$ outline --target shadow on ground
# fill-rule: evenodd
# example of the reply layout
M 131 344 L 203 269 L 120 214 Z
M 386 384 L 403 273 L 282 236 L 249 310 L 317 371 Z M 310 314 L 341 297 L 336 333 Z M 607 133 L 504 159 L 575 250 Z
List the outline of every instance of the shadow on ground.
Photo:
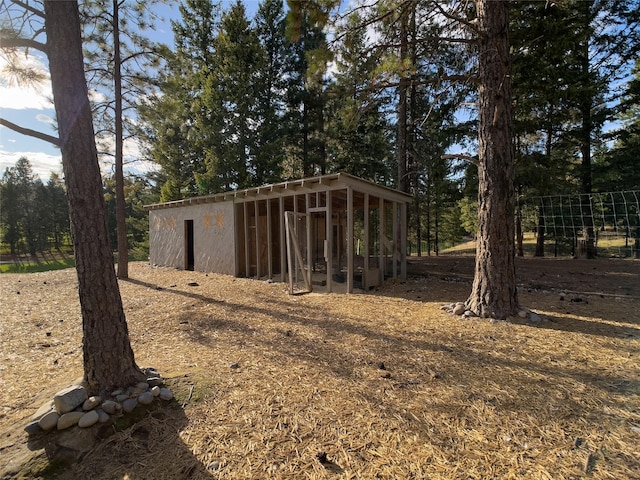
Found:
M 15 470 L 3 473 L 2 480 L 38 479 L 75 480 L 81 478 L 89 478 L 93 480 L 121 478 L 130 480 L 147 479 L 200 479 L 211 478 L 212 472 L 220 467 L 214 462 L 207 466 L 202 464 L 180 438 L 179 433 L 188 425 L 188 420 L 179 403 L 175 399 L 170 402 L 145 407 L 139 405 L 135 411 L 118 419 L 113 423 L 82 429 L 77 427 L 59 432 L 55 431 L 28 437 L 27 447 L 34 452 L 41 451 Z

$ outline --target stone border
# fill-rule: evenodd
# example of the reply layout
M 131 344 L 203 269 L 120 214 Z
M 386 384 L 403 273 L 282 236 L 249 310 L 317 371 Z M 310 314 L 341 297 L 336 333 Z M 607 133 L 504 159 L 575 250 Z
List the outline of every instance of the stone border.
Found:
M 139 405 L 150 405 L 157 398 L 166 401 L 173 399 L 173 392 L 164 386 L 164 380 L 153 366 L 141 369 L 147 378 L 146 382 L 141 382 L 132 386 L 117 389 L 110 394 L 111 398 L 103 399 L 98 396 L 89 396 L 84 386 L 76 384 L 66 388 L 55 394 L 52 400 L 38 409 L 24 429 L 30 435 L 57 430 L 64 430 L 74 426 L 81 428 L 88 428 L 98 423 L 104 424 L 133 411 Z

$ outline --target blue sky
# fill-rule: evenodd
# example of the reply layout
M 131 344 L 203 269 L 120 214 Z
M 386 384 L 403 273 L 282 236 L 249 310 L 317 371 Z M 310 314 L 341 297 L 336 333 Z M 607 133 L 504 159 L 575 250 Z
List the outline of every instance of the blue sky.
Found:
M 51 101 L 51 88 L 48 82 L 37 88 L 10 86 L 3 77 L 0 81 L 0 116 L 5 119 L 21 126 L 56 136 L 54 124 L 55 113 Z M 15 132 L 0 125 L 0 177 L 6 168 L 14 165 L 21 156 L 27 157 L 32 165 L 34 171 L 43 181 L 47 181 L 51 172 L 62 173 L 61 159 L 59 150 L 47 142 Z M 173 36 L 169 21 L 173 19 L 179 19 L 178 2 L 167 2 L 167 4 L 159 4 L 157 13 L 165 20 L 157 23 L 155 31 L 146 33 L 154 40 L 173 45 Z M 248 16 L 252 17 L 257 9 L 259 0 L 245 0 Z M 42 69 L 46 71 L 46 60 L 43 54 L 34 53 L 33 62 L 39 63 Z M 128 145 L 126 149 L 132 158 L 138 155 L 137 145 Z M 135 169 L 144 170 L 153 166 L 138 163 Z M 4 64 L 0 56 L 0 70 Z M 225 5 L 230 0 L 224 0 Z

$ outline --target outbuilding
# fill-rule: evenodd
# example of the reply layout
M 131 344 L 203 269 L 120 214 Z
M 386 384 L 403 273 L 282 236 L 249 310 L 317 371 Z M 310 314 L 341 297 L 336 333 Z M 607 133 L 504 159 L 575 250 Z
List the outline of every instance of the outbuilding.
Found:
M 150 263 L 182 269 L 268 279 L 289 283 L 291 293 L 307 292 L 318 286 L 327 291 L 353 292 L 354 288 L 369 289 L 389 278 L 406 278 L 407 224 L 407 206 L 411 201 L 411 195 L 343 173 L 326 175 L 170 202 L 148 205 L 150 226 Z

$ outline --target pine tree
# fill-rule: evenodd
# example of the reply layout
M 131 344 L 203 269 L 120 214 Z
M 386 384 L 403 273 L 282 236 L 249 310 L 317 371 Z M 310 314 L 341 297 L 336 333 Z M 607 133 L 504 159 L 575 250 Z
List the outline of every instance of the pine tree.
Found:
M 257 92 L 257 73 L 262 59 L 257 35 L 247 19 L 244 5 L 238 0 L 223 14 L 214 43 L 213 63 L 216 67 L 209 72 L 198 100 L 199 109 L 194 122 L 201 137 L 208 137 L 208 144 L 204 151 L 206 167 L 206 173 L 197 177 L 202 194 L 253 186 L 255 173 L 255 161 L 256 145 L 254 132 L 256 123 L 255 114 L 255 100 Z
M 476 264 L 472 291 L 466 303 L 466 307 L 481 317 L 504 319 L 517 313 L 518 307 L 514 259 L 515 211 L 514 170 L 511 130 L 512 115 L 510 75 L 510 59 L 508 29 L 508 2 L 500 0 L 478 0 L 476 4 L 478 22 L 478 70 L 479 154 L 478 169 L 479 181 L 478 204 L 478 237 L 476 249 Z
M 284 161 L 284 137 L 285 131 L 283 123 L 286 97 L 287 55 L 290 45 L 285 35 L 286 19 L 282 0 L 264 0 L 259 7 L 254 20 L 260 47 L 260 59 L 257 66 L 255 113 L 255 119 L 257 126 L 255 131 L 254 184 L 259 185 L 281 181 Z
M 327 149 L 328 170 L 346 172 L 359 177 L 384 183 L 390 182 L 388 171 L 392 163 L 391 128 L 384 112 L 388 100 L 382 91 L 370 88 L 369 84 L 377 65 L 378 56 L 368 46 L 369 41 L 364 30 L 352 28 L 362 22 L 361 17 L 356 13 L 350 16 L 343 30 L 337 31 L 342 38 L 335 51 L 335 82 L 329 86 L 327 92 L 328 96 Z
M 594 167 L 594 177 L 597 179 L 593 186 L 599 191 L 608 192 L 622 190 L 629 190 L 636 191 L 640 189 L 640 61 L 638 59 L 632 73 L 633 77 L 627 84 L 616 118 L 622 123 L 620 128 L 613 132 L 614 144 L 612 149 L 601 155 Z
M 123 0 L 93 0 L 84 4 L 84 21 L 88 26 L 85 38 L 87 69 L 90 85 L 97 90 L 110 93 L 108 100 L 98 102 L 94 107 L 96 122 L 101 128 L 97 133 L 103 144 L 106 155 L 113 156 L 116 184 L 116 219 L 118 262 L 117 272 L 120 278 L 128 278 L 128 246 L 125 216 L 124 181 L 124 140 L 135 136 L 135 129 L 131 114 L 135 110 L 138 98 L 147 95 L 152 85 L 148 72 L 159 63 L 158 48 L 140 33 L 153 26 L 153 7 L 158 1 L 145 1 L 127 2 Z
M 289 8 L 287 27 L 287 36 L 291 41 L 288 55 L 289 63 L 287 67 L 288 75 L 286 87 L 287 92 L 285 121 L 287 128 L 285 150 L 287 155 L 284 174 L 285 178 L 301 178 L 326 173 L 327 168 L 325 126 L 325 113 L 326 97 L 324 76 L 326 69 L 327 57 L 321 54 L 327 52 L 326 39 L 322 27 L 312 10 L 305 9 L 301 2 L 286 0 Z
M 217 148 L 215 140 L 206 126 L 209 114 L 200 99 L 204 91 L 209 77 L 216 68 L 214 61 L 216 34 L 220 19 L 220 6 L 210 0 L 187 0 L 179 6 L 181 17 L 179 21 L 172 22 L 175 42 L 175 53 L 165 49 L 164 54 L 167 64 L 167 70 L 161 73 L 158 82 L 161 94 L 142 102 L 138 110 L 149 145 L 148 154 L 162 169 L 164 176 L 161 191 L 161 201 L 169 201 L 196 195 L 203 192 L 195 179 L 206 172 L 205 157 Z M 202 126 L 199 121 L 206 122 Z

